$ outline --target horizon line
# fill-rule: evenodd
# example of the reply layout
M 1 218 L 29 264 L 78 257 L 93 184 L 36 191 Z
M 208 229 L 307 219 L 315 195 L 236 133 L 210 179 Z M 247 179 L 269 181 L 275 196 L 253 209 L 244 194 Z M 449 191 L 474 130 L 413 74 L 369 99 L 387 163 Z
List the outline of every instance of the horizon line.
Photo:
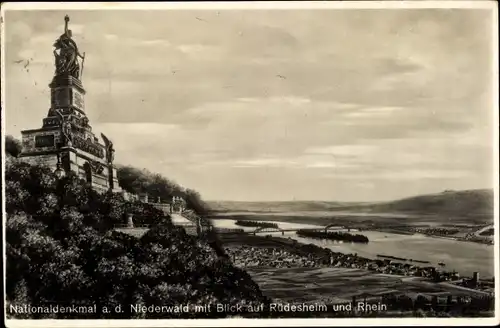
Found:
M 457 192 L 485 191 L 490 191 L 495 192 L 495 188 L 493 187 L 490 188 L 486 187 L 485 188 L 463 189 L 445 189 L 439 192 L 432 193 L 418 194 L 403 197 L 394 199 L 382 200 L 351 200 L 347 201 L 316 199 L 303 199 L 281 200 L 241 200 L 219 199 L 203 199 L 203 201 L 208 202 L 230 202 L 253 203 L 280 203 L 303 202 L 319 202 L 342 203 L 378 203 L 389 202 L 412 198 L 424 196 L 429 196 Z

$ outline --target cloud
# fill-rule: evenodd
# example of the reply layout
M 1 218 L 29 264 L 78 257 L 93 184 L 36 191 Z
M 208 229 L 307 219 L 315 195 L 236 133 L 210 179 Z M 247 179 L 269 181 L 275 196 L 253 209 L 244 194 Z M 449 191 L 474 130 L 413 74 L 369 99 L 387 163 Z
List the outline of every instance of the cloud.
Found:
M 234 168 L 276 168 L 299 169 L 325 169 L 327 170 L 343 168 L 343 169 L 356 168 L 358 165 L 345 163 L 337 162 L 331 156 L 317 155 L 299 155 L 286 157 L 269 156 L 241 159 L 230 159 L 215 161 L 209 161 L 203 164 L 210 165 L 230 166 Z
M 304 151 L 308 154 L 325 154 L 342 157 L 357 156 L 364 155 L 376 151 L 377 147 L 373 145 L 358 145 L 355 144 L 351 145 L 337 145 L 316 147 L 312 147 Z
M 25 40 L 29 40 L 32 36 L 33 30 L 32 25 L 21 20 L 17 20 L 9 22 L 8 30 L 5 34 L 6 41 L 5 39 L 6 44 L 10 44 L 24 42 Z M 7 21 L 10 17 L 10 13 L 5 15 Z
M 137 136 L 152 137 L 157 137 L 171 132 L 179 128 L 177 125 L 173 124 L 147 123 L 131 123 L 127 124 L 119 123 L 103 123 L 94 125 L 103 131 L 109 131 L 113 134 L 118 134 L 122 131 L 129 135 L 133 138 Z
M 237 98 L 236 101 L 241 102 L 256 103 L 260 101 L 260 99 L 258 98 Z
M 442 189 L 444 183 L 456 189 L 491 184 L 491 132 L 494 122 L 490 114 L 491 30 L 487 11 L 396 10 L 392 11 L 322 10 L 225 11 L 220 16 L 214 11 L 169 11 L 91 11 L 72 11 L 70 25 L 79 46 L 86 54 L 83 82 L 86 89 L 86 111 L 96 132 L 102 131 L 115 142 L 118 161 L 150 168 L 191 187 L 198 188 L 207 198 L 250 197 L 254 199 L 299 198 L 379 198 Z M 52 43 L 63 31 L 61 11 L 19 11 L 6 14 L 6 127 L 16 135 L 20 129 L 39 127 L 50 103 L 48 85 L 53 75 Z M 33 58 L 29 72 L 11 63 L 16 60 Z M 360 194 L 363 183 L 375 187 Z
M 34 47 L 41 46 L 50 46 L 57 38 L 58 37 L 53 35 L 55 34 L 43 33 L 45 34 L 38 34 L 29 39 L 29 44 Z
M 311 103 L 311 99 L 303 97 L 289 96 L 283 96 L 281 97 L 272 97 L 271 96 L 270 101 L 276 103 L 283 103 L 291 105 L 296 105 L 298 106 Z
M 150 40 L 146 40 L 140 41 L 141 46 L 142 45 L 149 46 L 170 46 L 171 44 L 168 40 L 162 39 L 154 39 Z
M 365 108 L 355 111 L 351 111 L 344 114 L 344 117 L 351 118 L 365 118 L 370 119 L 377 118 L 386 117 L 394 115 L 394 113 L 404 109 L 401 107 L 389 107 L 381 107 Z
M 90 91 L 92 96 L 97 96 L 101 95 L 108 96 L 121 95 L 128 94 L 126 95 L 134 94 L 136 98 L 143 90 L 143 86 L 140 82 L 131 80 L 130 81 L 124 80 L 117 80 L 115 81 L 107 79 L 93 79 L 85 84 L 86 89 Z
M 375 67 L 380 73 L 387 74 L 399 74 L 413 72 L 418 71 L 424 69 L 424 66 L 420 63 L 415 62 L 408 58 L 404 59 L 396 57 L 388 57 L 384 58 L 376 59 L 376 63 Z
M 334 168 L 338 166 L 333 162 L 314 162 L 306 165 L 305 166 L 305 167 L 310 168 Z
M 413 181 L 430 180 L 430 179 L 443 181 L 443 180 L 467 178 L 477 176 L 474 172 L 463 170 L 437 170 L 415 169 L 406 169 L 404 170 L 399 170 L 380 172 L 376 175 L 366 174 L 360 172 L 348 174 L 346 173 L 341 173 L 337 174 L 333 173 L 324 175 L 325 178 L 330 178 L 338 180 L 364 180 L 364 179 L 372 181 L 382 180 L 403 181 Z
M 213 45 L 201 44 L 180 44 L 173 47 L 182 55 L 187 56 L 193 60 L 198 60 L 203 62 L 208 60 L 213 61 L 217 61 L 221 58 L 227 57 L 228 55 L 225 48 Z
M 177 48 L 182 52 L 187 54 L 198 53 L 206 49 L 206 46 L 201 44 L 182 44 L 177 46 Z
M 119 37 L 115 34 L 104 34 L 105 35 L 103 37 L 107 40 L 117 40 L 118 38 Z
M 280 158 L 261 158 L 259 159 L 253 159 L 236 161 L 230 166 L 235 167 L 245 168 L 256 167 L 281 167 L 290 166 L 295 167 L 297 163 L 295 162 Z

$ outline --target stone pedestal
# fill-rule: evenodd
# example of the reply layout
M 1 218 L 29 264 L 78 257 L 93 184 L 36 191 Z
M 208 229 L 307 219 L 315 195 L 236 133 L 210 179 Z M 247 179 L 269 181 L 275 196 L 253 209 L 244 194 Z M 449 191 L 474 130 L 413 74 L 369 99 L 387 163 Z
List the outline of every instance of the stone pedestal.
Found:
M 86 92 L 80 80 L 70 75 L 56 75 L 53 79 L 49 86 L 51 89 L 51 109 L 48 116 L 55 116 L 55 109 L 62 109 L 63 114 L 69 114 L 69 110 L 65 113 L 64 109 L 76 109 L 78 111 L 84 114 L 84 96 Z
M 108 189 L 113 192 L 116 192 L 121 193 L 122 191 L 121 186 L 120 188 L 117 176 L 117 171 L 113 164 L 108 163 L 106 172 L 107 170 Z
M 33 164 L 45 164 L 55 169 L 58 155 L 60 156 L 62 167 L 66 172 L 73 171 L 95 190 L 101 193 L 109 191 L 120 192 L 116 169 L 112 164 L 107 163 L 105 156 L 105 147 L 94 134 L 84 111 L 84 99 L 85 91 L 81 82 L 77 78 L 67 75 L 56 75 L 50 84 L 51 92 L 51 105 L 47 117 L 43 119 L 42 128 L 22 131 L 22 138 L 23 148 L 20 157 Z M 67 124 L 63 134 L 63 121 Z

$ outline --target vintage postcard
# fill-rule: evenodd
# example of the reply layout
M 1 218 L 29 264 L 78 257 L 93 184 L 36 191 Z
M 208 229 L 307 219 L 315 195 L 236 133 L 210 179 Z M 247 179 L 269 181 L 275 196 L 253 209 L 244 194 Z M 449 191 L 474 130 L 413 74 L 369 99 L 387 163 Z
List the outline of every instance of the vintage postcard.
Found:
M 499 323 L 498 282 L 498 13 L 495 1 L 409 1 L 365 2 L 339 2 L 36 3 L 3 3 L 1 8 L 2 92 L 2 205 L 4 280 L 4 314 L 8 327 L 311 326 L 492 325 Z

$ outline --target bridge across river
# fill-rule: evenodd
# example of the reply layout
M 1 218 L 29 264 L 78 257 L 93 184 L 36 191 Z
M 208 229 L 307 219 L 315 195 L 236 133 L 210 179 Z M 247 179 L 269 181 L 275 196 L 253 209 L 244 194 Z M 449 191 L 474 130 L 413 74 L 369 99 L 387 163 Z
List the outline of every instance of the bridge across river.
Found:
M 277 227 L 260 227 L 254 230 L 249 232 L 255 235 L 258 233 L 281 232 L 283 236 L 285 232 L 296 232 L 300 230 L 319 231 L 323 231 L 326 233 L 329 231 L 343 231 L 347 230 L 349 232 L 355 228 L 351 228 L 344 226 L 332 225 L 328 225 L 324 228 L 285 228 L 285 229 Z M 361 231 L 361 229 L 357 228 L 356 227 L 356 231 Z

